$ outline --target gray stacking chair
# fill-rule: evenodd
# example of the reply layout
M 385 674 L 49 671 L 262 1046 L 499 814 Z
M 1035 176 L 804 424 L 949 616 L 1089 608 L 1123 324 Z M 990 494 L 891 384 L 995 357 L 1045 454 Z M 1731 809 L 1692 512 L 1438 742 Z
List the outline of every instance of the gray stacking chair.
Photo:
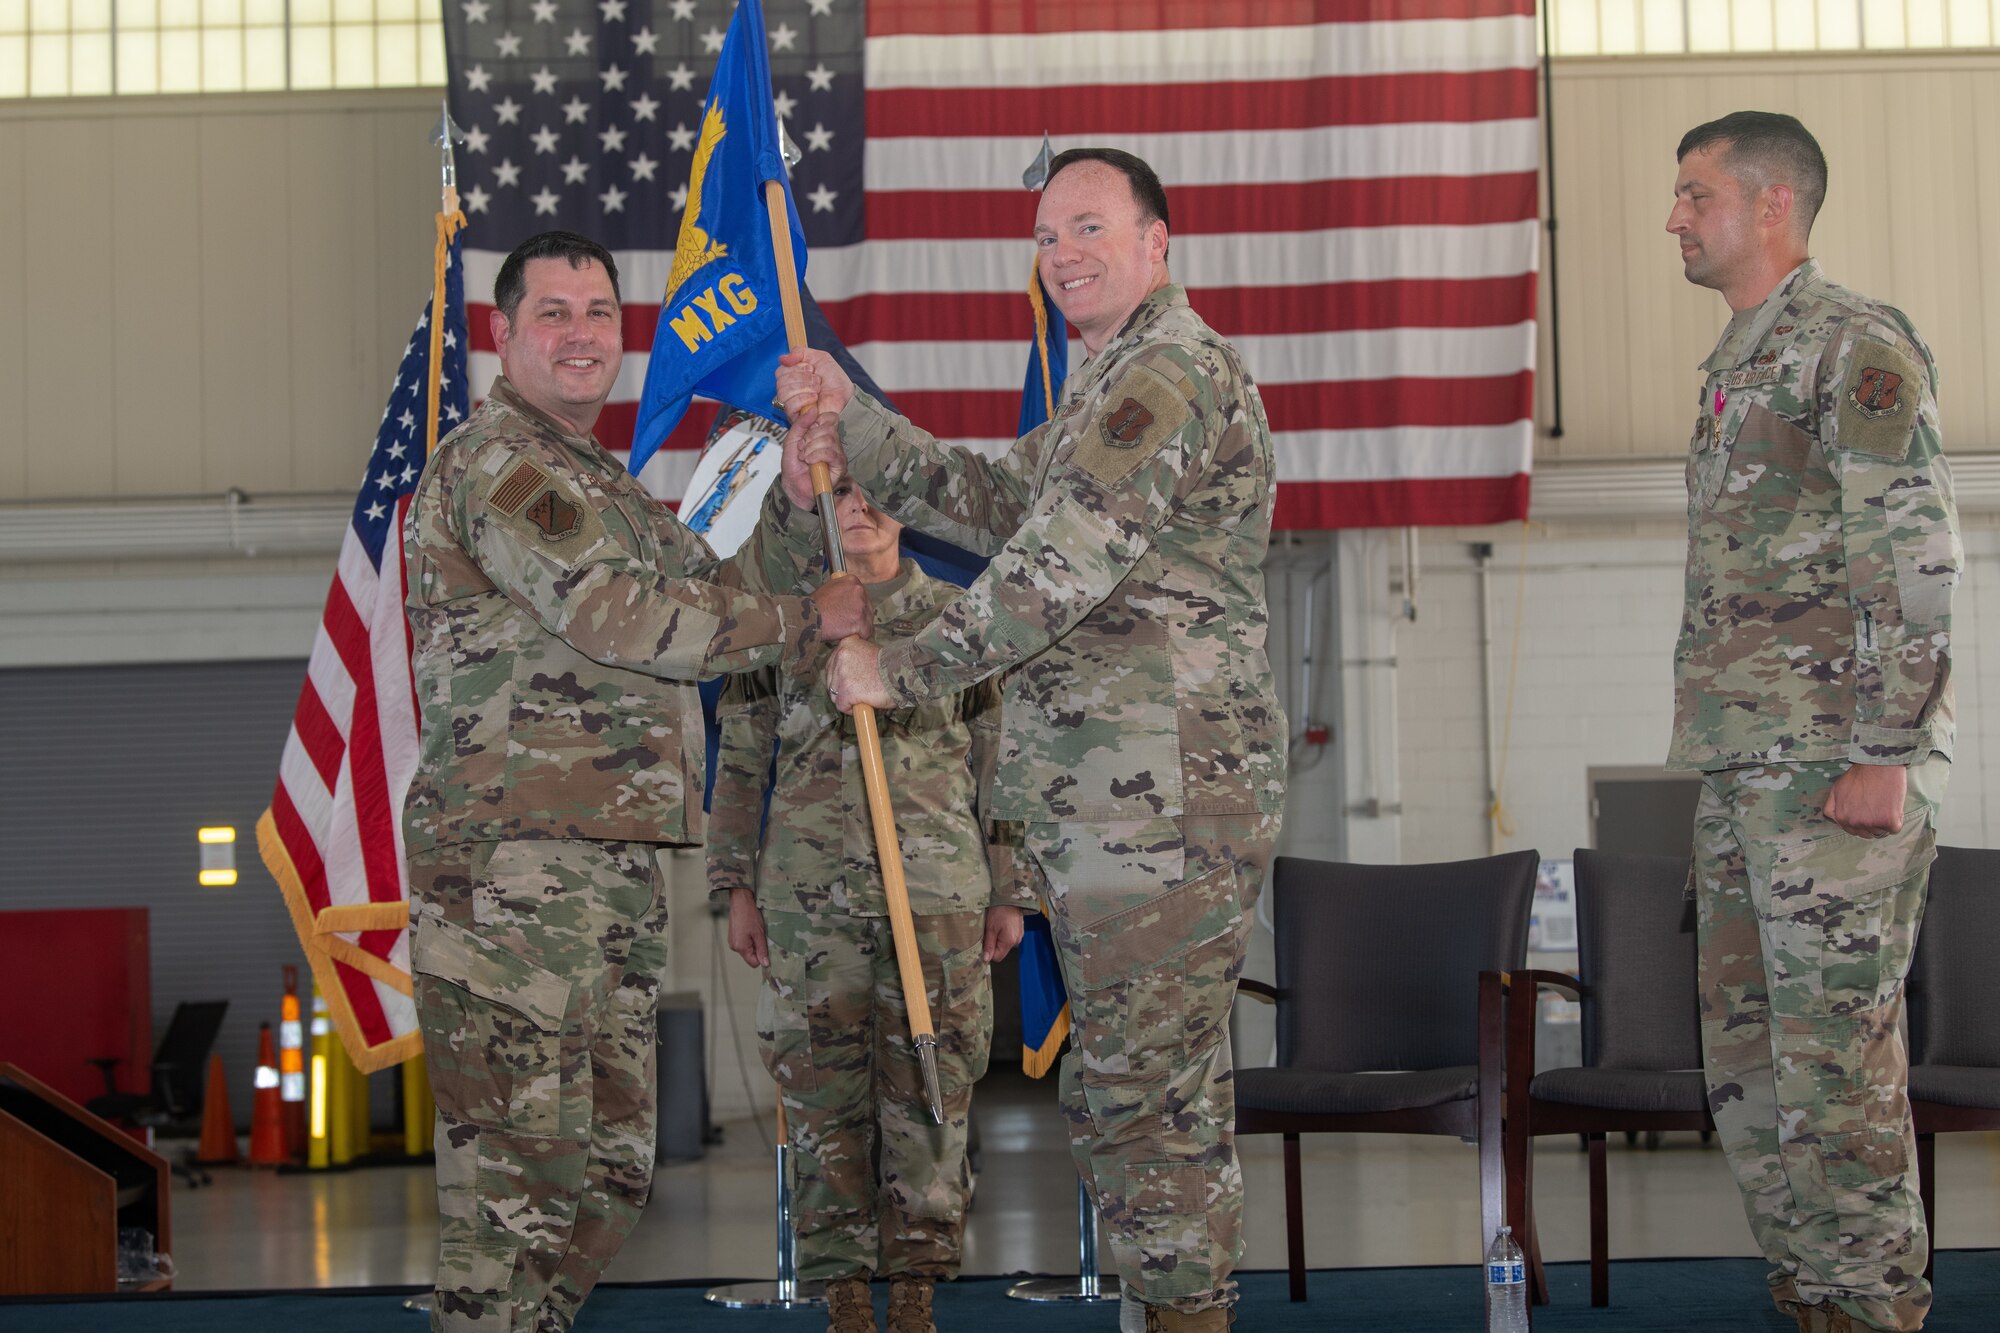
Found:
M 2000 1130 L 2000 1023 L 1994 1020 L 2000 1004 L 2000 982 L 1995 981 L 1995 956 L 2000 953 L 2000 851 L 1941 847 L 1932 867 L 1928 898 L 1907 990 L 1910 1057 L 1909 1093 L 1917 1137 L 1920 1192 L 1935 1254 L 1935 1135 L 1941 1132 Z
M 1444 1133 L 1480 1141 L 1483 1233 L 1488 1239 L 1500 1224 L 1501 970 L 1522 965 L 1539 853 L 1526 851 L 1456 863 L 1397 866 L 1357 865 L 1281 857 L 1275 863 L 1270 890 L 1276 949 L 1276 985 L 1243 979 L 1240 992 L 1276 1004 L 1278 1065 L 1236 1070 L 1237 1133 L 1282 1133 L 1291 1300 L 1305 1300 L 1304 1229 L 1299 1135 L 1310 1132 Z
M 1700 1046 L 1696 937 L 1685 893 L 1690 863 L 1686 857 L 1622 854 L 1579 849 L 1575 852 L 1579 977 L 1538 970 L 1510 976 L 1508 986 L 1530 1002 L 1517 1004 L 1509 994 L 1507 1068 L 1534 1071 L 1535 997 L 1544 985 L 1581 1000 L 1583 1064 L 1509 1080 L 1506 1114 L 1507 1219 L 1524 1246 L 1537 1303 L 1548 1300 L 1533 1212 L 1531 1136 L 1574 1133 L 1585 1135 L 1589 1154 L 1591 1300 L 1595 1307 L 1609 1304 L 1606 1134 L 1613 1131 L 1712 1130 Z

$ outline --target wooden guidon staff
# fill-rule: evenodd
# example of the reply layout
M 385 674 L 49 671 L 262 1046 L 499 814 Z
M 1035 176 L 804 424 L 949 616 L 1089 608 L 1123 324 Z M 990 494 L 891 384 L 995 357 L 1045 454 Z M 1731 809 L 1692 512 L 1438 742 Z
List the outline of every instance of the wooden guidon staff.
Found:
M 936 1124 L 945 1122 L 937 1067 L 936 1040 L 909 900 L 875 711 L 871 705 L 857 702 L 852 709 L 871 819 L 911 1034 L 920 1062 L 929 1109 Z M 783 183 L 774 180 L 764 183 L 789 348 L 796 353 L 806 347 L 802 305 L 796 278 Z M 815 463 L 810 469 L 832 577 L 852 577 L 846 574 L 829 468 Z

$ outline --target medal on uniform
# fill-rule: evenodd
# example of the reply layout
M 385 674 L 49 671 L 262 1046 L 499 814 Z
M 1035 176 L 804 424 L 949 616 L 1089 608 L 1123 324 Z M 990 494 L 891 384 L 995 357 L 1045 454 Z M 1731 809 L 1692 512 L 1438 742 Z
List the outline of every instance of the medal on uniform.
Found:
M 1712 424 L 1712 437 L 1715 444 L 1719 447 L 1721 436 L 1723 415 L 1727 400 L 1726 389 L 1719 384 L 1714 393 Z

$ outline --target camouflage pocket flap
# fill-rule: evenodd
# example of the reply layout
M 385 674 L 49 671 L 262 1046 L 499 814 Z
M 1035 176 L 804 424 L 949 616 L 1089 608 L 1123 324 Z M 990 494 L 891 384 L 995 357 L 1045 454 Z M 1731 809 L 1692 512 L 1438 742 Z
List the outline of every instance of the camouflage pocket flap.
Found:
M 1125 1169 L 1126 1204 L 1131 1214 L 1142 1217 L 1157 1217 L 1204 1214 L 1208 1208 L 1206 1172 L 1201 1165 L 1182 1162 L 1161 1161 L 1128 1164 Z
M 1904 829 L 1898 834 L 1869 839 L 1832 827 L 1755 842 L 1746 849 L 1751 861 L 1754 907 L 1766 921 L 1843 907 L 1864 897 L 1900 883 L 1922 872 L 1935 857 L 1935 837 L 1922 813 L 1906 813 Z M 1913 842 L 1926 844 L 1913 851 Z
M 503 949 L 473 932 L 431 916 L 422 916 L 416 926 L 411 945 L 411 970 L 458 985 L 478 996 L 521 1015 L 544 1032 L 560 1030 L 571 987 L 569 983 Z
M 1196 947 L 1229 932 L 1240 915 L 1232 869 L 1225 865 L 1077 930 L 1082 939 L 1079 954 L 1079 976 L 1085 989 L 1096 990 L 1126 979 L 1141 971 L 1161 967 Z

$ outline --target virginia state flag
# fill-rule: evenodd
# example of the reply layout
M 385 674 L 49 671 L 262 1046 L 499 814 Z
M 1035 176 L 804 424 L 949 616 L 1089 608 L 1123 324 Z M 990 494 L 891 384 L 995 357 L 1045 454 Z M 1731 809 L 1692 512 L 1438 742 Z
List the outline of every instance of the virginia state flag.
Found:
M 1028 915 L 1019 952 L 1020 1003 L 1023 1026 L 1023 1069 L 1032 1077 L 1041 1078 L 1052 1066 L 1072 1023 L 1067 997 L 1046 915 Z M 1029 351 L 1019 423 L 1019 435 L 1023 436 L 1049 418 L 1067 374 L 1066 322 L 1050 301 L 1036 271 L 1030 271 L 1029 297 L 1035 316 L 1035 339 Z
M 725 37 L 705 107 L 691 170 L 686 207 L 640 400 L 628 467 L 636 476 L 684 414 L 695 391 L 752 413 L 771 414 L 778 357 L 788 349 L 764 184 L 776 180 L 783 189 L 795 269 L 801 278 L 807 267 L 805 241 L 787 183 L 774 108 L 763 18 L 758 0 L 741 0 Z

